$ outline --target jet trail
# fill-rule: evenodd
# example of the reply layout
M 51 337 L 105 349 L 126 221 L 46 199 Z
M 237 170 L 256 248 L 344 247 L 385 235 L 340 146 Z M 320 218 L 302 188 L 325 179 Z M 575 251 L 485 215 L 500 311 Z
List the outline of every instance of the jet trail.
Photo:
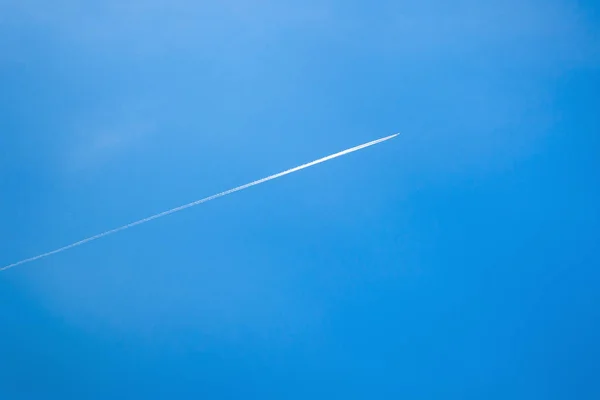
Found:
M 186 209 L 251 187 L 301 170 L 321 163 L 336 158 L 365 148 L 391 139 L 399 135 L 398 133 L 392 135 L 350 148 L 328 156 L 319 159 L 284 171 L 219 193 L 157 214 L 90 237 L 46 253 L 22 260 L 4 267 L 0 268 L 0 272 L 17 266 L 38 260 L 70 249 L 101 238 L 130 228 Z

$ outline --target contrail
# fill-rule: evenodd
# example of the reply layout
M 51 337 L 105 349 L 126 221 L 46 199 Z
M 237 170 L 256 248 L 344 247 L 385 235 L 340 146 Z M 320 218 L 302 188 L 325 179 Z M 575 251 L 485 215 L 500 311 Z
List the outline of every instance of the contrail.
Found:
M 160 213 L 148 217 L 96 235 L 90 237 L 46 253 L 22 260 L 4 267 L 0 268 L 0 272 L 17 266 L 38 260 L 70 249 L 98 239 L 130 228 L 186 209 L 251 187 L 304 169 L 338 157 L 348 154 L 391 139 L 399 135 L 398 133 L 392 135 L 350 148 L 328 156 L 319 159 L 284 171 L 219 193 Z

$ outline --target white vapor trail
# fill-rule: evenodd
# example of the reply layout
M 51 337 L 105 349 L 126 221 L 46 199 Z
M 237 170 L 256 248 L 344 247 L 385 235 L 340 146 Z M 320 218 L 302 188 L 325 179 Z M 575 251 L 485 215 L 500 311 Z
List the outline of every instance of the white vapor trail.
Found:
M 328 156 L 319 159 L 284 171 L 219 193 L 157 214 L 90 237 L 46 253 L 22 260 L 0 268 L 0 272 L 14 267 L 50 256 L 98 239 L 130 228 L 186 209 L 251 187 L 301 170 L 321 163 L 365 148 L 391 139 L 399 135 L 399 133 L 392 135 L 350 148 Z

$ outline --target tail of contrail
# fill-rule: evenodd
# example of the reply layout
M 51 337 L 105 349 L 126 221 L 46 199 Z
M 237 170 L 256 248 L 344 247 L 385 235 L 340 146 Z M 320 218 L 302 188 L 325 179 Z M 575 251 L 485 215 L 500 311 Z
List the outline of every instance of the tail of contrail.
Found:
M 392 135 L 350 148 L 342 151 L 319 159 L 284 171 L 234 188 L 166 211 L 151 216 L 87 238 L 57 249 L 52 251 L 19 261 L 1 268 L 0 271 L 2 271 L 56 254 L 118 232 L 183 210 L 251 187 L 298 171 L 321 163 L 365 148 L 388 140 L 399 135 L 399 133 Z

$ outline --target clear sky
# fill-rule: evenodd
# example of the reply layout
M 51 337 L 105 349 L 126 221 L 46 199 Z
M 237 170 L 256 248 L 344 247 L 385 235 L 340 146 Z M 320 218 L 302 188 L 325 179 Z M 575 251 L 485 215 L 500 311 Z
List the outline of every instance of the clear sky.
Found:
M 395 132 L 403 133 L 391 141 L 0 274 L 0 399 L 208 398 L 314 399 L 599 399 L 600 322 L 600 11 L 596 1 L 539 0 L 465 1 L 316 1 L 232 0 L 208 2 L 152 0 L 72 1 L 0 0 L 0 265 L 9 264 L 144 217 Z

